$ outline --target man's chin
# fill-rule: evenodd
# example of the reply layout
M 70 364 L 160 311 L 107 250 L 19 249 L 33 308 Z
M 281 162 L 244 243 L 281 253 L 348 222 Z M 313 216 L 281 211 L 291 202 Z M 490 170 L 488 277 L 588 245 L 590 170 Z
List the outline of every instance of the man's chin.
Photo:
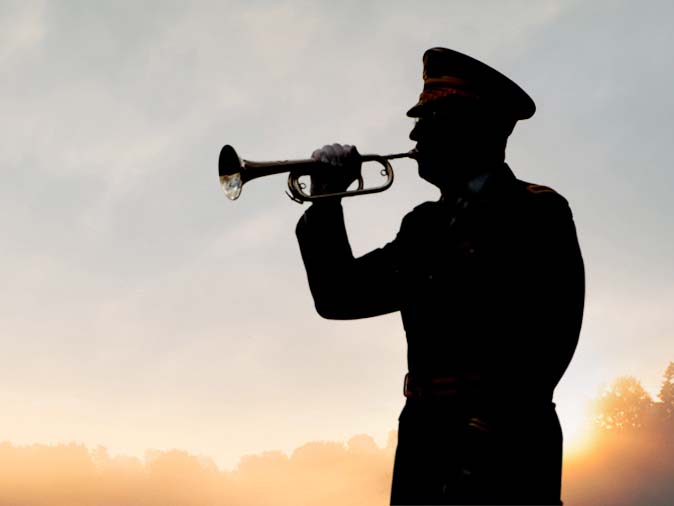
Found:
M 421 178 L 430 183 L 437 186 L 441 186 L 444 180 L 447 178 L 448 172 L 451 168 L 446 164 L 442 166 L 436 163 L 428 162 L 430 161 L 418 160 L 418 173 Z
M 432 173 L 428 173 L 420 168 L 419 173 L 420 178 L 437 187 L 442 190 L 446 186 L 446 182 L 437 176 L 437 174 Z
M 451 176 L 455 175 L 449 165 L 441 167 L 430 167 L 419 164 L 419 168 L 418 171 L 420 178 L 437 187 L 443 194 L 456 192 L 461 185 L 461 180 Z

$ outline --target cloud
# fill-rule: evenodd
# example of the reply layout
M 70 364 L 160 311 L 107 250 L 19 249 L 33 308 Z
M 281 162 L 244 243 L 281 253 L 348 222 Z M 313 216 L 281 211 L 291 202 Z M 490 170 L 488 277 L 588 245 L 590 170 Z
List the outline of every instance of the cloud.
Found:
M 44 17 L 45 9 L 41 2 L 33 2 L 29 4 L 18 2 L 12 4 L 6 1 L 0 9 L 0 63 L 5 69 L 17 61 L 27 52 L 39 45 L 45 36 L 45 22 Z

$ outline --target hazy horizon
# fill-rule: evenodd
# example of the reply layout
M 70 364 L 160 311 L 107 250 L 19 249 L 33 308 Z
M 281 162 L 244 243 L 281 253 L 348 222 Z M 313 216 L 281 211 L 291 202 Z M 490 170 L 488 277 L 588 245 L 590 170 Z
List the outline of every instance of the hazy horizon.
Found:
M 399 315 L 347 322 L 324 321 L 315 313 L 293 231 L 304 209 L 287 199 L 282 175 L 251 183 L 235 204 L 226 200 L 217 182 L 217 157 L 222 144 L 232 144 L 243 157 L 254 160 L 304 158 L 317 147 L 334 141 L 355 144 L 363 154 L 407 151 L 412 121 L 404 115 L 421 91 L 421 56 L 427 47 L 448 46 L 485 61 L 517 81 L 537 102 L 536 116 L 517 125 L 508 145 L 507 161 L 519 178 L 554 187 L 571 202 L 587 272 L 586 312 L 578 350 L 554 397 L 569 443 L 581 431 L 588 404 L 602 385 L 623 374 L 637 376 L 655 397 L 663 369 L 673 359 L 674 243 L 673 175 L 668 154 L 674 119 L 671 17 L 674 5 L 661 0 L 642 5 L 622 1 L 460 2 L 346 2 L 339 3 L 294 1 L 210 2 L 0 2 L 0 105 L 3 111 L 0 140 L 0 223 L 6 239 L 0 257 L 5 288 L 0 295 L 1 338 L 0 399 L 6 413 L 0 421 L 0 438 L 18 446 L 76 441 L 92 448 L 103 444 L 112 455 L 140 456 L 148 448 L 179 448 L 193 455 L 208 455 L 223 469 L 231 469 L 242 456 L 272 450 L 288 452 L 309 440 L 347 441 L 353 434 L 369 434 L 383 447 L 404 403 L 405 339 Z M 417 204 L 438 198 L 437 190 L 418 178 L 414 161 L 396 162 L 396 182 L 388 192 L 343 202 L 354 254 L 360 255 L 393 239 L 403 216 Z
M 393 460 L 397 441 L 397 431 L 389 431 L 385 445 L 378 445 L 369 434 L 357 434 L 344 441 L 308 441 L 289 452 L 271 451 L 243 456 L 233 470 L 222 470 L 208 455 L 195 455 L 180 449 L 145 451 L 143 458 L 113 455 L 103 446 L 91 448 L 76 444 L 19 446 L 0 442 L 0 504 L 48 504 L 52 506 L 84 504 L 112 505 L 139 504 L 147 505 L 260 504 L 275 506 L 311 504 L 333 505 L 388 504 Z M 671 476 L 674 469 L 673 444 L 674 361 L 667 374 L 669 388 L 656 403 L 644 393 L 638 378 L 620 377 L 598 396 L 593 406 L 594 418 L 584 447 L 564 455 L 562 498 L 567 505 L 586 506 L 601 504 L 631 506 L 635 504 L 670 505 L 674 496 Z

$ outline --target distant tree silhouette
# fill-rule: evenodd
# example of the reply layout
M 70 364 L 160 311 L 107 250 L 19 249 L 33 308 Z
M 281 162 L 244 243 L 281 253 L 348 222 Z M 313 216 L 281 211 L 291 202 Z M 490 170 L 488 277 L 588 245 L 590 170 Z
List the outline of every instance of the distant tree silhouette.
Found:
M 631 376 L 619 377 L 609 388 L 602 392 L 596 403 L 597 416 L 596 421 L 601 429 L 614 432 L 631 431 L 642 428 L 653 411 L 654 403 L 648 392 L 644 389 L 639 380 Z
M 674 405 L 674 362 L 670 362 L 664 373 L 662 386 L 658 395 L 659 402 L 654 401 L 636 378 L 630 376 L 620 377 L 595 399 L 595 427 L 597 431 L 593 440 L 593 450 L 589 456 L 581 457 L 573 465 L 570 460 L 565 464 L 571 471 L 566 473 L 567 483 L 571 483 L 576 489 L 569 488 L 565 502 L 582 505 L 607 504 L 618 506 L 648 505 L 653 506 L 669 506 L 674 504 Z
M 662 404 L 661 409 L 662 411 L 661 416 L 667 420 L 672 420 L 674 417 L 674 362 L 670 362 L 664 374 L 663 384 L 662 385 L 658 397 Z
M 649 432 L 658 433 L 667 440 L 674 440 L 674 362 L 670 362 L 663 375 L 663 381 L 658 396 L 659 402 L 655 402 L 637 379 L 631 376 L 620 377 L 609 387 L 605 389 L 595 401 L 595 422 L 601 431 L 607 433 L 617 433 L 647 428 Z

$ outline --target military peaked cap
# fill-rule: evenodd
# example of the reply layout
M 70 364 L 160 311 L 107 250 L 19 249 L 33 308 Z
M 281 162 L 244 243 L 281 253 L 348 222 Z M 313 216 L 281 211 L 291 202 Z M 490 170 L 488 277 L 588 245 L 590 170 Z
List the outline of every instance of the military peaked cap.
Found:
M 436 47 L 427 50 L 423 56 L 423 76 L 424 86 L 418 102 L 406 114 L 411 117 L 423 117 L 430 112 L 439 111 L 457 101 L 474 101 L 491 110 L 505 114 L 516 120 L 529 119 L 535 112 L 535 104 L 529 95 L 509 78 L 487 65 L 469 56 L 447 48 Z

